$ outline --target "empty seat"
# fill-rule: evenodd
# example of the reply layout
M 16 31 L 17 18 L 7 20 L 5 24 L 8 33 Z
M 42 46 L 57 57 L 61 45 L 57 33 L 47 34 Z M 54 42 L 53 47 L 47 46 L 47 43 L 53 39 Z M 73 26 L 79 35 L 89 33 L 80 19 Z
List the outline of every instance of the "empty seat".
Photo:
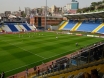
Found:
M 103 27 L 97 32 L 100 33 L 104 33 L 104 27 Z
M 91 32 L 101 24 L 99 23 L 87 22 L 83 22 L 77 30 L 78 31 L 82 31 Z
M 71 30 L 75 25 L 78 21 L 76 20 L 77 21 L 70 20 L 68 24 L 62 29 L 65 30 Z

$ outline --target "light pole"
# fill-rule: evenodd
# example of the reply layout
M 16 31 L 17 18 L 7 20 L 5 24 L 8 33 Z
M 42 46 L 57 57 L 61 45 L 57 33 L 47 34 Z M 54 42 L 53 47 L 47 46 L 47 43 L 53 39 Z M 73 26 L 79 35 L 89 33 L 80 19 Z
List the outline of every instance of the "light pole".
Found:
M 46 4 L 45 13 L 45 29 L 46 31 L 47 21 L 47 0 L 46 0 Z

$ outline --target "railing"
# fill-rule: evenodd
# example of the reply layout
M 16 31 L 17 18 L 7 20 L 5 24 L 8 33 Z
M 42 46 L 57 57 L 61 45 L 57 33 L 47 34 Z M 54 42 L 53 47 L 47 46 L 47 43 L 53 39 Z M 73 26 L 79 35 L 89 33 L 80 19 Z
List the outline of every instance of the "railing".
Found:
M 80 52 L 77 54 L 77 56 L 74 56 L 71 59 L 77 60 L 81 58 L 76 58 L 76 57 L 81 57 L 81 53 L 84 53 L 85 51 L 89 51 L 92 48 L 92 49 L 97 47 L 102 46 L 104 47 L 104 40 L 100 42 L 97 42 L 90 45 L 88 45 L 84 47 L 81 50 L 79 50 Z M 12 73 L 13 71 L 23 70 L 24 69 L 24 71 L 27 66 L 34 66 L 34 64 L 38 64 L 38 65 L 41 64 L 43 61 L 44 63 L 52 59 L 58 57 L 58 56 L 62 56 L 63 55 L 64 56 L 64 55 L 67 55 L 70 51 L 61 54 L 61 55 L 52 56 L 52 57 L 40 61 L 42 61 L 35 62 L 28 65 L 22 66 L 22 67 L 12 70 Z M 76 65 L 73 65 L 71 64 L 70 59 L 67 65 L 65 68 L 67 68 L 68 71 L 70 69 L 70 71 L 76 70 L 77 67 L 80 67 L 80 66 L 82 67 L 83 65 L 85 65 L 85 64 L 87 65 L 87 64 L 90 64 L 91 62 L 94 62 L 89 59 L 88 61 L 84 63 L 82 63 L 79 60 Z M 44 68 L 45 69 L 45 71 L 44 70 L 41 70 L 41 73 L 39 75 L 37 74 L 37 76 L 36 77 L 39 77 L 40 75 L 43 76 L 44 74 L 47 75 L 48 74 L 49 75 L 49 74 L 52 74 L 53 75 L 57 71 L 57 73 L 59 73 L 62 72 L 63 73 L 62 71 L 66 70 L 67 69 L 61 68 L 60 70 L 59 68 L 56 67 L 56 68 L 52 69 L 52 70 L 47 72 L 47 68 Z M 100 59 L 104 58 L 104 50 L 103 51 L 102 57 Z M 96 46 L 93 45 L 96 44 Z M 11 71 L 8 71 L 10 73 Z M 78 49 L 77 50 L 78 51 Z M 65 72 L 67 72 L 65 71 Z M 75 50 L 76 51 L 76 50 Z M 74 51 L 73 51 L 74 52 Z M 76 58 L 76 59 L 75 58 Z M 81 66 L 82 65 L 82 66 Z M 76 68 L 75 67 L 76 67 Z M 7 72 L 6 72 L 7 73 Z M 50 73 L 49 73 L 50 72 Z M 51 73 L 52 72 L 52 73 Z
M 104 64 L 104 49 L 101 48 L 104 48 L 104 43 L 102 43 L 103 41 L 99 43 L 97 43 L 89 47 L 85 48 L 81 50 L 80 50 L 81 52 L 78 56 L 74 56 L 72 59 L 76 60 L 77 63 L 76 64 L 72 64 L 71 61 L 71 59 L 68 60 L 65 66 L 65 63 L 62 64 L 61 62 L 61 64 L 57 63 L 52 64 L 54 65 L 54 67 L 50 67 L 52 68 L 48 67 L 41 70 L 39 70 L 41 71 L 36 74 L 38 75 L 32 78 L 34 78 L 51 76 L 56 75 L 63 73 L 71 72 L 77 70 L 82 69 L 87 67 L 91 67 L 99 64 Z M 96 56 L 100 58 L 98 60 L 94 59 L 92 61 L 92 58 L 90 54 L 92 52 L 89 52 L 89 56 L 87 57 L 82 56 L 84 57 L 82 58 L 86 58 L 88 59 L 82 62 L 86 62 L 84 63 L 79 62 L 81 61 L 81 53 L 87 52 L 91 50 L 92 49 L 98 48 L 99 46 L 102 50 L 102 55 L 100 56 Z
M 81 69 L 83 69 L 89 67 L 96 66 L 100 64 L 104 64 L 104 59 L 100 59 L 100 60 L 89 63 L 80 65 L 81 66 L 73 66 L 69 68 L 70 67 L 68 67 L 64 69 L 60 70 L 57 68 L 50 71 L 47 71 L 43 72 L 39 75 L 32 77 L 35 78 L 47 78 L 53 76 L 60 75 L 58 74 L 62 74 L 65 73 L 63 74 L 74 71 Z

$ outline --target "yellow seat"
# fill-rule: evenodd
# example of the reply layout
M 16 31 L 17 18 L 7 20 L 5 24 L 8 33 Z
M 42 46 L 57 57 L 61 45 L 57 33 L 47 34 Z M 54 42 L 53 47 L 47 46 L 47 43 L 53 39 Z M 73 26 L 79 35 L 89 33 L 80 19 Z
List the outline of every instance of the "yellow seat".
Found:
M 65 73 L 54 76 L 48 78 L 59 78 L 63 77 L 68 78 L 69 75 L 75 75 L 75 76 L 79 74 L 79 73 L 83 73 L 86 72 L 90 74 L 91 74 L 91 70 L 93 69 L 97 69 L 99 72 L 104 73 L 104 64 L 100 64 L 98 65 L 86 68 L 81 69 L 74 71 L 70 72 L 63 74 Z

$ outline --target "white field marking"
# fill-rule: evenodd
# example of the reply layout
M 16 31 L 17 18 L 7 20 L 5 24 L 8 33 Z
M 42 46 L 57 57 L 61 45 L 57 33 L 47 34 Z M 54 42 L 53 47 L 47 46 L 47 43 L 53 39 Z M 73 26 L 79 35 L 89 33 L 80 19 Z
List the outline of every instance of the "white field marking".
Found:
M 51 37 L 52 36 L 52 39 L 54 39 L 54 38 L 56 35 L 45 35 L 40 37 Z M 30 39 L 27 37 L 27 35 L 23 35 L 26 36 L 25 38 L 21 37 L 22 35 L 21 35 L 19 39 L 16 40 L 20 40 L 20 38 L 22 38 L 22 39 Z M 5 40 L 5 41 L 11 41 L 15 39 L 9 39 L 9 40 Z M 51 38 L 48 38 L 48 39 L 51 39 Z M 31 41 L 33 41 L 32 39 Z M 47 40 L 47 39 L 44 39 Z M 18 38 L 18 36 L 17 37 Z M 37 37 L 38 37 L 38 36 Z M 26 37 L 27 37 L 27 38 Z
M 25 51 L 37 56 L 42 58 L 44 59 L 46 58 L 37 54 L 35 54 L 25 49 L 19 47 L 13 44 L 9 43 L 10 44 L 15 46 Z
M 43 61 L 50 58 L 60 55 L 66 53 L 70 51 L 73 51 L 71 50 L 69 50 L 69 51 L 55 55 L 51 57 L 47 58 L 44 59 L 39 61 L 28 64 L 14 69 L 4 72 L 7 73 L 12 71 L 15 70 L 28 66 L 32 64 L 34 64 L 38 62 Z M 25 38 L 23 39 L 27 39 L 29 38 Z M 12 40 L 11 38 L 10 40 Z M 8 39 L 7 41 L 9 41 Z M 72 49 L 74 50 L 76 49 Z M 6 41 L 5 40 L 5 42 L 6 42 Z
M 50 58 L 60 55 L 66 53 L 70 51 L 73 51 L 71 50 L 68 51 L 63 53 L 58 54 L 48 58 L 40 60 L 41 61 L 34 62 L 20 67 L 7 71 L 5 73 L 11 72 L 11 71 L 15 70 L 28 66 L 32 64 L 34 64 L 38 62 L 43 61 Z M 75 50 L 77 49 L 72 49 Z
M 9 43 L 9 44 L 21 49 L 32 54 L 42 58 L 45 59 L 47 58 L 41 56 L 37 54 L 35 54 L 25 49 L 19 47 L 11 43 Z M 2 40 L 2 41 L 6 42 L 7 41 Z
M 28 66 L 32 64 L 34 64 L 38 62 L 43 61 L 41 60 L 36 62 L 35 62 L 22 66 L 11 70 L 4 72 L 6 73 L 10 72 L 14 70 L 15 70 Z
M 16 43 L 17 45 L 23 43 L 21 42 L 17 42 L 14 44 L 8 43 L 11 45 L 13 45 L 21 49 L 26 51 L 26 50 L 15 45 Z M 5 40 L 3 40 L 1 41 L 7 42 L 8 40 L 3 41 Z M 37 54 L 35 54 L 35 55 L 41 57 Z M 52 52 L 50 51 L 50 53 L 54 53 Z M 45 56 L 44 59 L 46 59 Z M 32 54 L 34 54 L 33 52 Z

